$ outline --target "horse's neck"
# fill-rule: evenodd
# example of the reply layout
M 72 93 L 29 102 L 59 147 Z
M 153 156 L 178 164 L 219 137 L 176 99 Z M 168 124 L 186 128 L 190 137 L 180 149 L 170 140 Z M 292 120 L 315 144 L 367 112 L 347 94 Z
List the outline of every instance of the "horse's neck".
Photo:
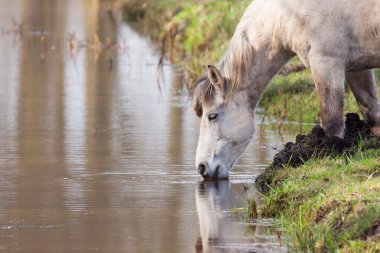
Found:
M 249 88 L 250 96 L 254 99 L 253 104 L 256 105 L 265 89 L 271 80 L 276 74 L 295 54 L 283 48 L 285 47 L 282 37 L 281 21 L 284 14 L 283 9 L 273 8 L 273 1 L 258 0 L 252 2 L 245 12 L 236 29 L 231 44 L 244 45 L 239 49 L 243 48 L 251 57 L 249 66 L 247 70 L 248 74 L 244 77 L 245 81 L 239 88 Z M 237 54 L 244 55 L 241 51 Z M 229 57 L 224 58 L 229 60 Z
M 251 98 L 256 106 L 265 89 L 268 85 L 271 80 L 282 68 L 293 56 L 294 54 L 286 50 L 281 47 L 274 47 L 263 44 L 264 45 L 259 46 L 254 55 L 253 60 L 249 73 L 247 83 Z
M 293 55 L 291 52 L 288 52 L 283 49 L 265 49 L 257 51 L 254 58 L 251 66 L 251 70 L 248 79 L 249 86 L 253 89 L 259 89 L 262 93 L 271 80 L 277 73 L 289 60 Z
M 253 1 L 243 16 L 236 29 L 227 51 L 219 65 L 224 76 L 229 79 L 232 90 L 246 89 L 250 92 L 249 96 L 253 99 L 252 103 L 255 107 L 268 84 L 273 77 L 289 60 L 294 54 L 284 48 L 280 29 L 277 24 L 280 23 L 281 15 L 274 16 L 270 21 L 257 17 L 258 13 L 265 12 L 266 14 L 273 12 L 273 8 L 267 2 Z M 254 8 L 257 8 L 254 13 Z

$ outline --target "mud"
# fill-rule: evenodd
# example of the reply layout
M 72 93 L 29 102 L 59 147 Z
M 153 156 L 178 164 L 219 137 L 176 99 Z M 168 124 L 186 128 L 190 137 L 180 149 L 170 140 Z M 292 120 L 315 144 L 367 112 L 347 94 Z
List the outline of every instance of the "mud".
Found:
M 380 137 L 376 137 L 371 134 L 370 127 L 365 121 L 361 120 L 358 114 L 352 113 L 348 113 L 346 116 L 345 125 L 346 129 L 344 138 L 332 137 L 327 136 L 321 126 L 314 127 L 310 133 L 306 135 L 297 135 L 295 143 L 290 142 L 286 143 L 284 147 L 280 152 L 276 154 L 270 166 L 260 175 L 256 178 L 256 184 L 259 189 L 263 191 L 267 191 L 269 185 L 273 184 L 273 179 L 276 174 L 276 171 L 285 167 L 297 167 L 303 164 L 310 159 L 321 158 L 328 156 L 335 156 L 344 154 L 348 157 L 359 150 L 363 150 L 380 147 Z

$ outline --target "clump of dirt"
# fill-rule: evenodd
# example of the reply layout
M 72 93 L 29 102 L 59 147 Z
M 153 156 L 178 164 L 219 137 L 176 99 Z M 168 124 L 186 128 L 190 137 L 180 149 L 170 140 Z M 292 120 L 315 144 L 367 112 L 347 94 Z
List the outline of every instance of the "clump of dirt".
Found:
M 311 158 L 322 158 L 328 156 L 334 156 L 343 154 L 343 153 L 349 156 L 360 150 L 380 147 L 380 138 L 372 135 L 369 126 L 365 121 L 361 120 L 358 114 L 352 113 L 348 113 L 346 116 L 345 125 L 346 129 L 344 138 L 342 139 L 338 137 L 330 137 L 326 135 L 322 127 L 318 126 L 314 127 L 310 133 L 306 135 L 297 135 L 295 143 L 290 142 L 285 144 L 284 148 L 280 152 L 276 154 L 271 165 L 260 175 L 257 177 L 256 182 L 257 187 L 263 191 L 267 191 L 272 182 L 277 170 L 286 167 L 296 167 L 301 165 Z

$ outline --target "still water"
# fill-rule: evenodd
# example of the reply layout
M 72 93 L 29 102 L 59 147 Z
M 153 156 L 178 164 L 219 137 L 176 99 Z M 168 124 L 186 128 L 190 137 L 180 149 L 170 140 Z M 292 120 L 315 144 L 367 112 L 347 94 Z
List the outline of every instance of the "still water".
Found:
M 275 152 L 274 147 L 280 147 L 284 141 L 276 132 L 259 131 L 228 181 L 217 183 L 204 183 L 193 167 L 199 124 L 192 110 L 190 101 L 177 68 L 166 63 L 160 73 L 157 68 L 159 57 L 157 48 L 127 24 L 119 21 L 117 6 L 98 0 L 56 0 L 0 0 L 0 252 L 263 252 L 284 252 L 285 248 L 270 220 L 247 221 L 236 211 L 243 206 L 247 194 L 257 197 L 251 186 L 255 177 L 269 162 Z

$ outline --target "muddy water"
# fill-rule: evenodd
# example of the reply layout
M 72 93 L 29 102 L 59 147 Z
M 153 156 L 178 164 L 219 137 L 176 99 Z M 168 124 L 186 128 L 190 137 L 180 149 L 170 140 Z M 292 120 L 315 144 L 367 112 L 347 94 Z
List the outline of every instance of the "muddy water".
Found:
M 274 154 L 273 147 L 279 147 L 283 141 L 275 132 L 263 131 L 259 133 L 234 171 L 229 182 L 203 183 L 194 168 L 193 162 L 197 141 L 198 123 L 193 113 L 179 74 L 175 67 L 165 64 L 160 75 L 156 66 L 159 56 L 155 47 L 126 24 L 118 22 L 118 16 L 107 11 L 109 4 L 103 1 L 0 0 L 0 229 L 0 252 L 84 252 L 89 251 L 114 252 L 278 252 L 284 249 L 276 235 L 276 231 L 271 220 L 246 221 L 235 211 L 244 204 L 244 198 L 253 192 L 247 189 Z

